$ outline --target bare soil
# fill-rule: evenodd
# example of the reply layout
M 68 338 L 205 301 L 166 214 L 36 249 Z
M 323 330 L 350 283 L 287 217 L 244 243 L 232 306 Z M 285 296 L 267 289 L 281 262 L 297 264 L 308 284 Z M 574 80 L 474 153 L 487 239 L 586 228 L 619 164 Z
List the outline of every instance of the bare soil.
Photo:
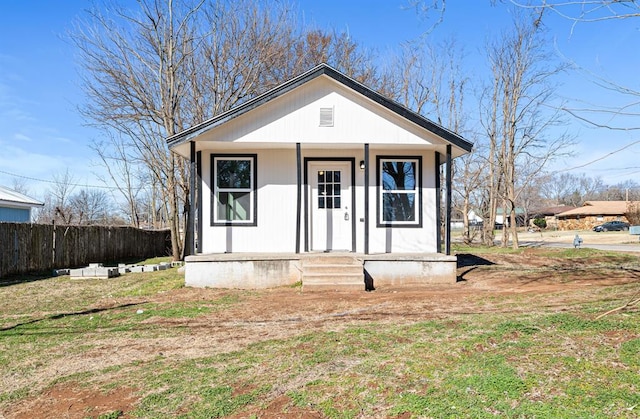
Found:
M 581 265 L 573 261 L 540 256 L 533 248 L 519 255 L 459 255 L 459 283 L 415 288 L 378 289 L 372 292 L 326 292 L 302 293 L 298 288 L 280 288 L 248 293 L 239 291 L 184 288 L 144 298 L 145 301 L 176 302 L 218 299 L 225 295 L 241 294 L 240 301 L 221 311 L 188 319 L 171 319 L 152 317 L 146 321 L 168 328 L 187 327 L 191 332 L 186 335 L 148 339 L 127 338 L 116 341 L 92 338 L 92 349 L 42 367 L 38 375 L 27 383 L 20 377 L 6 377 L 1 384 L 5 388 L 19 388 L 28 385 L 41 392 L 38 396 L 21 400 L 0 413 L 8 418 L 86 418 L 109 412 L 122 411 L 122 417 L 128 417 L 138 401 L 135 388 L 116 388 L 106 393 L 80 382 L 63 382 L 47 388 L 47 383 L 74 373 L 98 371 L 110 366 L 125 365 L 135 361 L 147 361 L 160 356 L 178 360 L 203 357 L 240 349 L 254 342 L 285 338 L 316 331 L 337 331 L 357 324 L 374 322 L 403 324 L 430 319 L 444 319 L 453 314 L 497 312 L 516 313 L 540 310 L 562 311 L 580 303 L 602 299 L 598 292 L 602 287 L 637 282 L 639 277 L 636 271 L 628 269 L 592 269 L 600 260 L 590 260 Z M 273 400 L 267 408 L 255 413 L 264 418 L 286 417 L 291 418 L 322 417 L 318 412 L 296 408 L 283 412 L 282 407 L 290 402 L 284 395 Z M 105 299 L 99 302 L 99 307 L 110 307 L 136 302 L 135 297 L 124 300 Z M 102 384 L 109 382 L 110 377 L 102 376 Z

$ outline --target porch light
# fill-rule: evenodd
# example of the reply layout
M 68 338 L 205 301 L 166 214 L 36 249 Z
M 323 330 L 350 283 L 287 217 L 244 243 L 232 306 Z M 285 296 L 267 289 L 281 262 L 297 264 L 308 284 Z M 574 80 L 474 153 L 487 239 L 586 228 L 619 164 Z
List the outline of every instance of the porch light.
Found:
M 363 160 L 361 160 L 359 164 L 361 170 L 364 170 L 365 168 L 365 161 Z

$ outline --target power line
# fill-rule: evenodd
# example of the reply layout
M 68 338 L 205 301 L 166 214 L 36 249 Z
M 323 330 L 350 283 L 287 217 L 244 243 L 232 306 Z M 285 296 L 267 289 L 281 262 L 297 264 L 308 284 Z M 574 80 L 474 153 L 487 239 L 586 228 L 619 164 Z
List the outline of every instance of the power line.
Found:
M 624 146 L 621 148 L 613 151 L 605 155 L 586 163 L 576 166 L 569 168 L 559 170 L 555 171 L 557 173 L 570 171 L 588 166 L 592 164 L 605 159 L 610 156 L 618 153 L 636 144 L 640 144 L 640 139 Z
M 11 173 L 0 169 L 0 173 L 19 178 L 40 182 L 52 184 L 59 184 L 63 182 L 58 182 L 51 180 L 42 179 L 25 176 Z M 113 187 L 102 185 L 91 185 L 83 184 L 67 183 L 67 185 L 72 186 L 79 187 L 92 188 L 96 188 L 112 190 L 118 190 L 118 187 Z

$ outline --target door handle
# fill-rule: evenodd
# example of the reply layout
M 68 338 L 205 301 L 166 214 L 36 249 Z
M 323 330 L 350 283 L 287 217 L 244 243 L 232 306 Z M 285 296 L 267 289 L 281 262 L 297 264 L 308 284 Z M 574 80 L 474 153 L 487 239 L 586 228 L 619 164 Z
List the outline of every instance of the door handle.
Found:
M 345 206 L 345 210 L 344 219 L 345 221 L 349 221 L 349 218 L 348 207 Z

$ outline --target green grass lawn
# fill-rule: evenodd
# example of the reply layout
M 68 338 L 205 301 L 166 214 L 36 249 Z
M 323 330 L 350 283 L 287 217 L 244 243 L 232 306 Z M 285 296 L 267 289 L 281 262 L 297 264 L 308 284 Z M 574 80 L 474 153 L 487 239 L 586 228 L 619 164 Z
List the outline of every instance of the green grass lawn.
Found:
M 273 409 L 274 400 L 285 401 L 277 405 L 281 414 L 304 412 L 330 418 L 390 417 L 479 418 L 503 417 L 522 418 L 640 418 L 640 316 L 636 307 L 595 320 L 596 315 L 621 305 L 637 292 L 640 284 L 590 287 L 579 291 L 581 298 L 573 301 L 571 292 L 564 296 L 567 302 L 561 309 L 545 304 L 545 296 L 488 295 L 476 299 L 477 306 L 488 304 L 506 309 L 408 319 L 396 322 L 381 320 L 352 323 L 335 320 L 322 329 L 305 330 L 280 338 L 258 340 L 230 351 L 214 350 L 228 335 L 211 342 L 211 353 L 193 357 L 169 357 L 158 354 L 147 358 L 131 359 L 96 370 L 90 367 L 52 376 L 40 388 L 31 383 L 47 365 L 80 359 L 88 351 L 98 349 L 105 341 L 123 339 L 150 348 L 161 337 L 186 346 L 205 327 L 215 328 L 217 314 L 274 297 L 267 291 L 225 291 L 208 298 L 188 297 L 172 300 L 183 285 L 183 277 L 174 270 L 129 275 L 110 280 L 70 280 L 67 276 L 1 287 L 0 344 L 0 413 L 10 414 L 12 405 L 38 396 L 48 388 L 67 382 L 105 392 L 121 387 L 134 388 L 139 400 L 126 415 L 142 418 L 179 417 L 185 418 L 258 417 L 262 411 Z M 116 410 L 99 415 L 88 412 L 86 417 L 119 417 L 124 413 Z M 568 259 L 579 256 L 563 251 L 553 256 Z M 20 384 L 16 387 L 2 387 L 10 379 Z M 278 321 L 292 321 L 294 314 L 285 314 Z M 290 299 L 300 291 L 290 290 Z

